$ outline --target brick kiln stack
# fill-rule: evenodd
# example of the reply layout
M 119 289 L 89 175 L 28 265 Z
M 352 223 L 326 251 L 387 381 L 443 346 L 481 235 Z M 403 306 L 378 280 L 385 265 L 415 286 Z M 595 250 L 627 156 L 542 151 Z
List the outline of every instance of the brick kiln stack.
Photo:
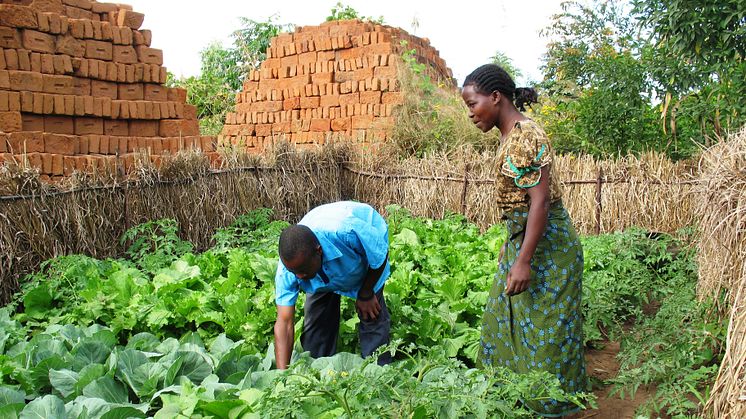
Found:
M 395 122 L 392 117 L 394 108 L 403 101 L 398 70 L 403 63 L 401 56 L 403 51 L 416 49 L 414 58 L 426 65 L 433 78 L 452 84 L 453 80 L 451 71 L 428 41 L 411 35 L 401 29 L 357 20 L 327 22 L 318 26 L 299 27 L 292 33 L 286 33 L 273 38 L 265 60 L 258 70 L 250 72 L 244 84 L 243 92 L 237 95 L 235 112 L 228 114 L 218 144 L 259 152 L 278 138 L 300 146 L 323 144 L 329 139 L 347 141 L 362 145 L 386 141 L 389 126 Z
M 144 16 L 125 5 L 82 0 L 0 0 L 0 117 L 0 158 L 13 159 L 24 153 L 32 165 L 39 168 L 43 176 L 52 178 L 71 174 L 74 170 L 85 171 L 104 164 L 130 166 L 135 152 L 147 150 L 156 161 L 161 155 L 189 147 L 200 147 L 212 153 L 210 138 L 200 137 L 195 107 L 185 104 L 187 91 L 163 87 L 166 77 L 161 50 L 151 48 L 151 31 L 140 29 Z

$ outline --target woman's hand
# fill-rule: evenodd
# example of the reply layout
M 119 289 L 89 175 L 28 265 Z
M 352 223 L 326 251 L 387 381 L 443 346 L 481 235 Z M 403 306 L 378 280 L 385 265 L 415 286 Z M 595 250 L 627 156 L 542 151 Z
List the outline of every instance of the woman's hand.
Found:
M 505 295 L 511 296 L 519 294 L 526 290 L 530 286 L 531 268 L 530 263 L 520 261 L 516 260 L 509 272 L 507 273 Z

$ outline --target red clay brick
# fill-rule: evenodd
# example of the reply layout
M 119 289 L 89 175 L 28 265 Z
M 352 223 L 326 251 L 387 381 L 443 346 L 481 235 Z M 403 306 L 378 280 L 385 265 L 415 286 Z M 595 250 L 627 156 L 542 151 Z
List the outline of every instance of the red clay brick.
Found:
M 117 84 L 109 82 L 97 80 L 91 80 L 91 96 L 96 97 L 108 97 L 112 99 L 117 99 L 118 95 L 118 88 Z
M 130 135 L 129 126 L 129 121 L 125 120 L 120 120 L 114 119 L 110 120 L 106 119 L 108 120 L 104 120 L 104 134 L 114 136 L 126 136 Z
M 29 51 L 22 49 L 18 50 L 17 49 L 18 63 L 18 69 L 20 70 L 27 71 L 31 71 L 30 64 L 30 62 Z
M 116 69 L 116 81 L 121 83 L 125 83 L 126 81 L 126 67 L 127 65 L 123 63 L 111 63 L 115 65 Z M 108 65 L 107 68 L 108 70 Z
M 74 127 L 73 118 L 68 117 L 64 116 L 44 116 L 44 131 L 48 133 L 63 134 L 74 134 Z
M 320 97 L 320 107 L 324 108 L 325 107 L 336 107 L 340 105 L 340 102 L 339 95 L 324 95 Z
M 8 71 L 4 70 L 0 70 L 0 89 L 10 89 L 10 80 Z
M 85 98 L 82 96 L 75 96 L 74 99 L 74 115 L 79 116 L 85 115 Z
M 22 120 L 20 112 L 0 112 L 0 131 L 9 132 L 22 131 Z
M 38 92 L 42 92 L 44 86 L 42 74 L 30 72 L 10 70 L 8 73 L 10 86 L 13 90 Z
M 192 105 L 185 104 L 184 107 L 184 119 L 192 120 L 196 120 L 198 115 L 198 111 L 196 106 Z
M 8 70 L 19 70 L 20 68 L 18 61 L 18 56 L 17 49 L 5 49 L 3 53 L 6 62 L 6 66 Z
M 311 119 L 310 124 L 310 131 L 317 132 L 325 132 L 330 131 L 330 120 L 328 119 Z
M 55 176 L 61 176 L 63 173 L 63 163 L 64 159 L 63 158 L 64 156 L 60 154 L 51 154 L 52 163 L 51 174 Z
M 38 28 L 38 23 L 36 11 L 26 6 L 10 4 L 0 4 L 0 25 L 4 26 L 13 27 L 36 29 Z
M 340 106 L 344 106 L 358 104 L 360 103 L 360 94 L 358 93 L 347 93 L 349 94 L 344 94 L 339 96 L 339 104 Z
M 65 105 L 64 96 L 62 95 L 51 95 L 53 98 L 53 113 L 59 115 L 64 115 L 65 113 Z
M 167 101 L 168 99 L 168 88 L 157 84 L 146 83 L 144 86 L 144 100 L 160 102 Z
M 112 99 L 107 97 L 102 97 L 104 98 L 96 98 L 100 100 L 101 104 L 102 111 L 101 116 L 109 118 L 111 118 L 112 114 Z
M 81 57 L 85 56 L 86 46 L 85 42 L 75 38 L 71 36 L 66 36 L 62 37 L 58 37 L 56 45 L 56 53 L 63 54 L 74 57 Z
M 98 118 L 83 117 L 79 117 L 74 120 L 75 134 L 78 135 L 83 135 L 96 134 L 100 135 L 104 134 L 104 124 L 102 119 Z
M 14 132 L 9 135 L 8 139 L 15 153 L 38 153 L 44 151 L 43 132 Z
M 131 101 L 136 100 L 144 100 L 144 93 L 143 84 L 139 83 L 133 84 L 118 84 L 118 98 L 121 100 L 127 100 Z
M 120 43 L 123 45 L 132 45 L 132 29 L 125 27 L 120 27 L 119 30 L 121 41 Z
M 108 135 L 104 135 L 102 136 L 98 136 L 98 141 L 99 153 L 102 154 L 109 154 L 109 149 L 110 139 L 115 137 L 106 136 Z M 96 140 L 91 137 L 91 139 L 89 142 L 89 152 L 90 152 L 92 144 Z
M 301 109 L 315 108 L 319 107 L 320 102 L 320 98 L 318 97 L 302 97 L 300 100 L 300 105 Z
M 134 136 L 143 137 L 154 137 L 159 135 L 159 130 L 160 128 L 159 121 L 141 120 L 131 120 L 130 123 L 130 135 Z
M 86 46 L 85 57 L 91 59 L 97 59 L 106 61 L 110 61 L 113 57 L 113 47 L 111 43 L 93 40 L 90 39 L 85 41 Z
M 64 95 L 64 114 L 67 115 L 74 115 L 75 113 L 75 96 L 71 94 L 72 95 Z
M 119 63 L 129 64 L 133 64 L 138 62 L 138 54 L 132 46 L 124 45 L 113 45 L 113 61 Z
M 77 96 L 90 96 L 92 91 L 92 81 L 89 79 L 78 77 L 72 77 L 72 86 L 73 94 Z
M 22 47 L 20 32 L 16 29 L 11 27 L 0 26 L 0 47 L 4 48 L 13 49 L 18 49 Z
M 40 115 L 36 115 L 28 113 L 24 113 L 22 116 L 22 131 L 35 131 L 44 132 L 44 117 Z
M 124 26 L 133 29 L 139 29 L 143 22 L 144 18 L 144 14 L 136 12 L 129 10 L 120 10 L 117 15 L 117 26 Z
M 381 96 L 382 96 L 380 91 L 365 91 L 360 93 L 360 104 L 381 104 Z
M 367 129 L 371 127 L 373 120 L 373 115 L 358 115 L 356 116 L 352 116 L 352 129 Z
M 185 103 L 187 98 L 187 90 L 180 88 L 168 88 L 167 93 L 167 100 L 172 102 L 176 102 Z
M 75 171 L 75 164 L 76 160 L 75 160 L 74 156 L 63 156 L 63 175 L 66 176 L 71 176 Z
M 42 163 L 41 168 L 41 173 L 44 174 L 51 174 L 52 172 L 52 155 L 47 153 L 42 153 L 44 154 L 41 154 Z
M 386 104 L 399 104 L 403 103 L 403 93 L 401 92 L 384 92 L 381 99 L 381 103 Z
M 21 109 L 20 92 L 9 92 L 8 95 L 8 105 L 9 111 L 20 111 Z
M 73 78 L 70 76 L 48 75 L 44 74 L 43 77 L 43 89 L 44 93 L 55 94 L 60 94 L 64 95 L 68 94 L 74 94 L 75 92 L 73 84 Z
M 175 119 L 159 120 L 160 127 L 159 128 L 159 135 L 163 137 L 176 137 L 190 135 L 199 135 L 199 129 L 197 121 L 193 120 Z
M 45 53 L 55 53 L 56 49 L 56 38 L 55 36 L 29 29 L 22 30 L 22 42 L 24 49 Z
M 300 98 L 298 97 L 292 97 L 285 99 L 283 102 L 283 110 L 301 109 L 300 108 Z
M 160 66 L 163 65 L 163 54 L 162 50 L 152 48 L 142 45 L 136 47 L 137 54 L 139 62 L 147 64 L 152 64 Z
M 70 135 L 64 135 L 48 133 L 44 133 L 44 152 L 48 153 L 64 155 L 73 155 L 77 153 L 78 149 L 78 141 L 77 137 Z
M 331 131 L 347 131 L 351 129 L 352 124 L 351 117 L 345 118 L 336 118 L 331 120 Z
M 8 99 L 9 97 L 8 93 L 10 92 L 0 90 L 0 112 L 4 112 L 9 111 L 9 103 Z

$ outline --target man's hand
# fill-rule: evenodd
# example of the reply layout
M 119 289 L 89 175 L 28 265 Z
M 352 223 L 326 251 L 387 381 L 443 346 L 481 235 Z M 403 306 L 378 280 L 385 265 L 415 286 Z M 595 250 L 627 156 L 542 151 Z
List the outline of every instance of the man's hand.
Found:
M 530 284 L 531 267 L 529 263 L 516 261 L 510 270 L 507 275 L 505 294 L 509 296 L 520 294 L 528 288 Z
M 365 301 L 361 301 L 360 299 L 356 299 L 355 303 L 357 311 L 359 315 L 363 320 L 367 321 L 371 320 L 375 320 L 379 314 L 381 310 L 381 306 L 376 296 L 374 294 L 372 299 Z

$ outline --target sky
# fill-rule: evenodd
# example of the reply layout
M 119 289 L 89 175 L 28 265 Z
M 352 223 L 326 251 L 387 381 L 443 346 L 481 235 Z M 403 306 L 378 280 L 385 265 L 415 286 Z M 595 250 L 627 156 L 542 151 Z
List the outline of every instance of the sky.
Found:
M 459 83 L 475 68 L 487 62 L 498 50 L 507 55 L 524 76 L 515 81 L 519 87 L 541 80 L 540 64 L 548 40 L 539 33 L 550 21 L 552 15 L 559 12 L 561 0 L 490 0 L 441 2 L 429 0 L 349 0 L 342 3 L 352 7 L 361 15 L 377 18 L 382 15 L 385 24 L 399 27 L 412 34 L 429 39 L 432 46 L 437 49 Z M 176 77 L 198 75 L 200 70 L 200 51 L 212 42 L 217 41 L 227 47 L 231 45 L 230 33 L 240 27 L 239 17 L 246 17 L 258 21 L 265 21 L 274 14 L 276 23 L 292 23 L 299 26 L 318 25 L 329 15 L 337 0 L 206 0 L 124 0 L 138 12 L 144 13 L 145 19 L 142 28 L 152 30 L 152 47 L 164 50 L 164 64 Z

